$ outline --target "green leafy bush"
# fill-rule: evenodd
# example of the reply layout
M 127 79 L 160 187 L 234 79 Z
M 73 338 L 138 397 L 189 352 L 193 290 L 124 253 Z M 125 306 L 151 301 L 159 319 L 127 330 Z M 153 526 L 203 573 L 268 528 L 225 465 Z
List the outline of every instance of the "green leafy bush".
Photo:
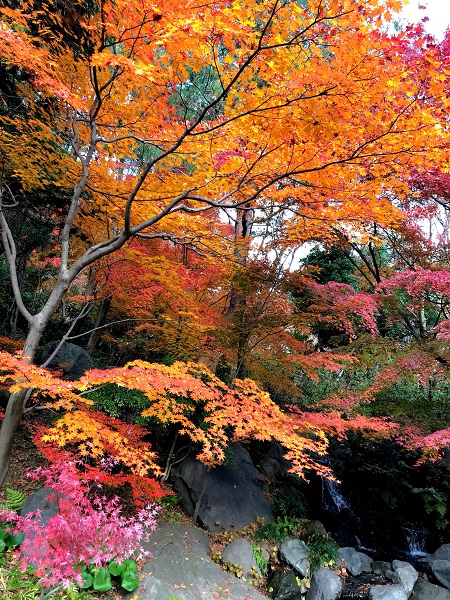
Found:
M 318 538 L 311 540 L 308 544 L 308 559 L 313 570 L 326 566 L 331 566 L 335 564 L 338 558 L 338 546 L 334 541 L 329 538 L 318 537 Z
M 108 591 L 112 588 L 113 584 L 111 576 L 120 578 L 120 584 L 122 588 L 129 592 L 133 591 L 138 587 L 139 583 L 137 576 L 137 567 L 135 562 L 131 559 L 126 559 L 119 563 L 112 561 L 108 564 L 108 568 L 92 566 L 80 565 L 81 571 L 81 576 L 83 583 L 81 586 L 82 589 L 88 589 L 92 586 L 95 591 L 102 592 Z
M 411 492 L 420 496 L 424 503 L 424 507 L 427 514 L 435 515 L 435 524 L 438 529 L 444 529 L 450 523 L 445 517 L 447 510 L 447 495 L 433 487 L 428 487 L 426 488 L 412 488 Z
M 264 555 L 262 551 L 261 547 L 252 545 L 253 552 L 257 566 L 258 566 L 261 572 L 266 577 L 268 573 L 269 561 Z
M 255 536 L 258 541 L 267 540 L 278 543 L 281 543 L 285 537 L 292 536 L 294 535 L 299 524 L 299 519 L 284 515 L 283 517 L 279 517 L 273 522 L 266 523 L 258 529 Z
M 304 518 L 307 513 L 306 502 L 304 495 L 299 491 L 291 487 L 273 496 L 271 500 L 271 505 L 274 513 L 277 517 Z
M 118 418 L 125 422 L 134 423 L 141 425 L 147 425 L 152 419 L 141 416 L 141 413 L 150 406 L 150 402 L 143 392 L 134 389 L 130 389 L 114 384 L 109 384 L 89 392 L 88 397 L 94 401 L 95 408 L 104 412 L 109 416 L 113 418 Z

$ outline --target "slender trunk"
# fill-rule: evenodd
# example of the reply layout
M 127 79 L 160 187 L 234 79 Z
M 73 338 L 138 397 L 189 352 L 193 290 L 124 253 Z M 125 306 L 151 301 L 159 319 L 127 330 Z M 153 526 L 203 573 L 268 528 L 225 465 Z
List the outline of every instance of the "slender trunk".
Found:
M 25 400 L 29 393 L 29 389 L 24 389 L 19 392 L 11 394 L 6 408 L 0 431 L 0 487 L 2 486 L 7 475 L 8 471 L 14 437 L 21 421 L 23 415 Z M 29 331 L 22 354 L 24 361 L 30 363 L 32 362 L 44 329 L 44 322 L 35 320 L 30 325 Z
M 29 329 L 22 353 L 22 360 L 30 364 L 33 362 L 39 344 L 42 336 L 52 316 L 58 308 L 71 282 L 69 278 L 61 276 L 56 283 L 43 309 L 37 314 L 33 316 L 29 315 Z M 0 487 L 2 486 L 6 477 L 8 471 L 14 436 L 22 418 L 25 406 L 24 402 L 29 390 L 25 389 L 20 392 L 11 394 L 8 403 L 2 423 L 0 431 Z
M 243 332 L 240 336 L 238 342 L 237 352 L 237 356 L 236 379 L 242 379 L 246 378 L 248 374 L 247 365 L 247 357 L 249 341 L 249 338 L 246 332 Z
M 0 432 L 0 488 L 3 483 L 7 475 L 9 467 L 12 445 L 15 435 L 22 418 L 24 401 L 27 393 L 26 388 L 17 393 L 10 395 L 6 409 Z
M 241 379 L 246 377 L 247 371 L 247 357 L 250 332 L 245 322 L 249 316 L 246 314 L 247 298 L 239 288 L 234 287 L 231 289 L 229 305 L 225 317 L 234 322 L 234 326 L 237 330 L 236 365 L 235 377 Z M 246 267 L 249 250 L 249 241 L 252 235 L 253 217 L 253 209 L 247 206 L 242 209 L 237 209 L 235 228 L 235 257 L 236 263 L 242 267 Z
M 94 351 L 99 341 L 103 330 L 100 328 L 106 323 L 106 319 L 111 303 L 111 297 L 108 297 L 101 300 L 96 319 L 94 326 L 94 331 L 92 331 L 87 344 L 87 350 L 90 354 Z
M 17 330 L 17 325 L 19 313 L 19 311 L 16 303 L 14 302 L 10 312 L 9 324 L 11 333 L 15 334 Z

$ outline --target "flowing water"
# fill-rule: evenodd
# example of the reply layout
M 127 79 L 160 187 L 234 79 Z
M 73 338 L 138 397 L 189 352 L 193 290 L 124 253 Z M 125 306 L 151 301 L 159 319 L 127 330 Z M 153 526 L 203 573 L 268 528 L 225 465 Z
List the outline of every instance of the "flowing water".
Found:
M 427 551 L 426 553 L 427 530 L 422 527 L 418 526 L 413 526 L 409 527 L 404 527 L 402 528 L 405 534 L 407 544 L 408 554 L 413 557 L 423 557 L 428 555 Z
M 330 480 L 326 478 L 322 478 L 322 509 L 329 512 L 340 513 L 344 509 L 351 510 L 349 503 L 341 493 L 338 483 Z

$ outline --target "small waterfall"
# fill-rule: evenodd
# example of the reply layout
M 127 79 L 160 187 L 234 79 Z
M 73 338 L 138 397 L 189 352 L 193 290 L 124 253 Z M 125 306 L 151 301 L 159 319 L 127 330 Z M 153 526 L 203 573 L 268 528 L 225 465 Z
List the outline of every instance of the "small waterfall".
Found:
M 418 527 L 411 526 L 409 527 L 404 527 L 402 528 L 405 534 L 408 548 L 408 553 L 410 556 L 421 557 L 427 556 L 429 554 L 425 551 L 426 545 L 426 541 L 428 533 L 427 530 L 422 527 L 418 526 Z
M 348 502 L 341 493 L 338 483 L 329 479 L 322 477 L 322 509 L 329 512 L 336 513 L 340 513 L 344 509 L 350 510 L 350 506 Z

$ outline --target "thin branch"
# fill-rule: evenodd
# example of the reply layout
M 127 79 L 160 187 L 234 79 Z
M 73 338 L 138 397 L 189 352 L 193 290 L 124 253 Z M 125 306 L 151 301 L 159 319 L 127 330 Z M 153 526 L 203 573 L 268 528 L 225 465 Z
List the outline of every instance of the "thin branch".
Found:
M 31 323 L 33 317 L 24 304 L 20 289 L 20 285 L 17 270 L 17 254 L 15 242 L 4 213 L 3 204 L 3 189 L 0 187 L 0 229 L 2 241 L 6 255 L 6 257 L 10 274 L 10 279 L 17 307 L 21 314 L 26 319 L 28 323 Z

